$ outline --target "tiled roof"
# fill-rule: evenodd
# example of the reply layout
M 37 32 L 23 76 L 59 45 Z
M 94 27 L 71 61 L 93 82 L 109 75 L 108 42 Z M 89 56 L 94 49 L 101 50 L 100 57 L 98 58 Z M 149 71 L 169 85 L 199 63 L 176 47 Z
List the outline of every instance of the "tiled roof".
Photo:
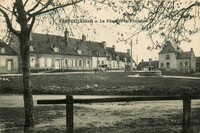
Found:
M 118 55 L 120 61 L 124 62 L 125 60 L 126 57 L 127 62 L 130 62 L 131 60 L 132 59 L 133 63 L 137 64 L 136 63 L 135 61 L 134 61 L 128 53 L 115 51 L 113 47 L 107 47 L 106 50 L 107 50 L 110 57 L 112 57 L 112 60 L 116 60 Z
M 188 59 L 192 57 L 192 52 L 190 51 L 188 52 L 181 52 L 177 54 L 177 59 Z
M 124 60 L 125 57 L 129 63 L 130 61 L 130 56 L 126 53 L 120 52 L 116 52 L 112 46 L 112 48 L 110 47 L 104 48 L 104 44 L 101 42 L 96 42 L 86 41 L 85 43 L 80 39 L 69 38 L 69 41 L 65 44 L 64 36 L 50 35 L 46 34 L 32 33 L 32 41 L 31 39 L 30 44 L 33 48 L 33 52 L 32 50 L 31 53 L 53 54 L 63 54 L 68 55 L 83 56 L 108 57 L 112 57 L 112 60 L 116 60 L 117 58 L 116 59 L 117 55 L 121 61 L 125 61 Z M 16 37 L 11 37 L 13 38 L 10 44 L 13 47 L 17 49 L 20 47 L 16 46 L 17 43 L 15 42 L 17 41 Z M 60 51 L 56 52 L 54 51 L 52 47 L 58 47 Z M 80 55 L 77 51 L 77 50 L 81 50 L 82 52 Z M 135 62 L 134 59 L 133 62 Z
M 169 43 L 166 45 L 165 45 L 159 53 L 160 54 L 170 53 L 181 52 L 182 50 L 178 45 Z
M 140 69 L 150 66 L 149 63 L 149 61 L 143 61 L 145 62 L 140 62 L 137 67 L 139 69 Z M 155 60 L 157 61 L 151 61 L 151 65 L 154 66 L 158 67 L 158 65 L 159 61 Z
M 69 38 L 69 40 L 65 45 L 65 42 L 64 37 L 55 35 L 47 35 L 35 33 L 33 33 L 32 36 L 33 40 L 32 38 L 31 44 L 33 47 L 33 52 L 49 54 L 60 54 L 75 55 L 79 55 L 90 56 L 92 55 L 92 51 L 85 45 L 83 41 L 79 39 Z M 57 47 L 59 48 L 59 52 L 56 53 L 52 48 L 53 47 Z M 81 54 L 76 51 L 81 50 L 82 52 Z
M 0 50 L 3 48 L 5 48 L 5 53 L 0 52 L 0 55 L 18 55 L 17 52 L 16 52 L 9 46 L 4 42 L 0 42 Z
M 33 51 L 30 52 L 34 53 L 53 54 L 64 54 L 68 55 L 85 56 L 97 56 L 97 52 L 98 50 L 99 56 L 106 56 L 106 51 L 103 46 L 101 42 L 96 42 L 86 41 L 85 43 L 80 39 L 69 38 L 69 41 L 65 44 L 64 36 L 50 35 L 46 34 L 32 33 L 32 39 L 30 42 L 31 46 L 33 46 Z M 57 47 L 59 48 L 59 52 L 56 53 L 52 48 L 53 47 Z M 13 39 L 14 43 L 14 45 L 16 44 L 16 39 L 17 38 Z M 80 54 L 76 51 L 80 50 L 83 52 Z M 16 46 L 14 46 L 14 47 L 18 48 Z M 13 43 L 11 44 L 12 46 L 13 44 Z
M 124 52 L 116 52 L 116 55 L 119 56 L 119 60 L 124 62 L 125 61 L 125 58 L 127 59 L 128 62 L 130 62 L 131 57 L 130 56 L 128 53 L 124 53 Z M 133 61 L 134 61 L 134 60 Z M 134 62 L 135 63 L 135 62 Z
M 93 42 L 87 41 L 86 44 L 91 50 L 94 57 L 95 56 L 98 57 L 96 56 L 101 57 L 107 57 L 108 55 L 107 56 L 107 51 L 106 50 L 101 42 Z
M 117 53 L 115 52 L 114 48 L 110 47 L 107 47 L 106 49 L 108 53 L 108 57 L 111 57 L 112 60 L 116 60 Z

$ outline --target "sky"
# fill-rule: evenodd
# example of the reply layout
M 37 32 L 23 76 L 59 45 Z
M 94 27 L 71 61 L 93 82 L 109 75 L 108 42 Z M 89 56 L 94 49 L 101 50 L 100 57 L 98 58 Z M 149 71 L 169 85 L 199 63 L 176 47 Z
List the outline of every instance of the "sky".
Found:
M 132 33 L 133 29 L 130 29 L 131 23 L 120 23 L 120 25 L 117 25 L 110 22 L 110 20 L 116 19 L 121 17 L 121 15 L 115 12 L 111 9 L 106 9 L 101 6 L 97 6 L 95 7 L 89 3 L 85 2 L 84 4 L 83 2 L 79 4 L 80 6 L 80 10 L 87 10 L 87 14 L 86 12 L 84 19 L 82 16 L 82 20 L 87 21 L 86 23 L 80 22 L 77 27 L 74 22 L 73 25 L 69 26 L 69 23 L 66 21 L 62 24 L 64 25 L 69 29 L 71 34 L 70 33 L 70 37 L 76 38 L 80 38 L 81 39 L 82 34 L 86 35 L 87 39 L 87 40 L 100 42 L 105 41 L 106 41 L 107 47 L 112 47 L 114 44 L 117 51 L 127 52 L 127 49 L 130 49 L 130 45 L 118 40 L 119 36 L 120 37 L 121 33 L 125 33 L 127 34 L 123 34 L 124 38 L 128 38 Z M 133 57 L 138 64 L 141 60 L 148 61 L 150 57 L 153 60 L 158 60 L 158 52 L 161 50 L 147 50 L 147 47 L 152 45 L 152 43 L 148 37 L 143 33 L 141 33 L 138 37 L 138 44 L 136 44 L 135 39 L 135 38 L 132 39 L 133 43 Z M 200 32 L 190 37 L 192 38 L 190 43 L 183 42 L 180 46 L 184 51 L 189 51 L 192 47 L 194 51 L 196 56 L 200 56 Z M 45 30 L 44 32 L 44 27 L 50 30 L 51 31 L 47 34 L 53 34 L 63 36 L 63 31 L 60 31 L 54 27 L 53 27 L 49 24 L 49 20 L 45 20 L 47 21 L 42 24 L 38 25 L 37 24 L 36 22 L 33 28 L 33 32 L 46 34 Z M 69 21 L 73 21 L 80 20 L 81 15 L 80 18 L 70 18 Z M 56 22 L 61 23 L 61 19 L 57 18 Z M 200 25 L 200 20 L 196 23 Z M 68 20 L 67 18 L 64 18 L 64 20 Z M 19 29 L 17 26 L 15 28 Z M 0 26 L 1 26 L 2 29 L 2 23 Z M 13 25 L 17 25 L 15 24 L 13 23 Z M 66 10 L 69 11 L 71 10 Z

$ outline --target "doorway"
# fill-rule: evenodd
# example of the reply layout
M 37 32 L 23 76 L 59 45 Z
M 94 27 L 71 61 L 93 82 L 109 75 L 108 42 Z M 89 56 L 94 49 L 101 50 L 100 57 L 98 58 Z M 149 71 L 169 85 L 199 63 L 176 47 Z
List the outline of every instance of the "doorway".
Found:
M 7 63 L 7 69 L 8 71 L 12 71 L 12 60 L 8 60 Z
M 55 59 L 55 69 L 60 69 L 60 59 Z

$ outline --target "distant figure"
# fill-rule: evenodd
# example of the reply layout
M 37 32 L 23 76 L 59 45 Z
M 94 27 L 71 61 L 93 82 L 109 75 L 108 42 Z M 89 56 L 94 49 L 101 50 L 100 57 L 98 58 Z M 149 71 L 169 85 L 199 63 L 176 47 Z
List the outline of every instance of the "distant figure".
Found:
M 94 85 L 96 89 L 98 86 L 97 84 Z

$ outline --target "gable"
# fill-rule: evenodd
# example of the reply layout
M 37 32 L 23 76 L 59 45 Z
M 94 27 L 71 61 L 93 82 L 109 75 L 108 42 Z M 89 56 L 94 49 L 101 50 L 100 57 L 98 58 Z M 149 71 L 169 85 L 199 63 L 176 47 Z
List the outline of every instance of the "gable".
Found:
M 15 51 L 9 46 L 4 42 L 0 42 L 0 55 L 16 55 L 14 56 L 18 55 L 16 51 Z
M 182 50 L 179 46 L 178 48 L 178 45 L 169 43 L 168 44 L 164 46 L 160 52 L 157 54 L 162 54 L 171 53 L 182 52 Z

